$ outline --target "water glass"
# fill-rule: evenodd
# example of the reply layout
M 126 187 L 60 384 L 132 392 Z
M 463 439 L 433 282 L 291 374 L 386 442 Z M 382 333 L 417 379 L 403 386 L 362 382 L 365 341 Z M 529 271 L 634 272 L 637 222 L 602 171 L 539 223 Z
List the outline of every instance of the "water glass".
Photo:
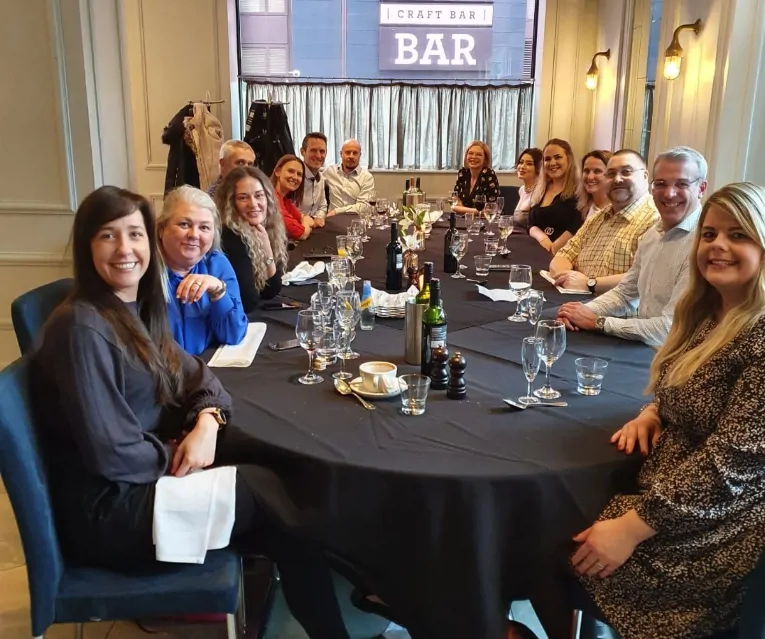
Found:
M 539 354 L 539 345 L 540 339 L 536 337 L 525 337 L 522 342 L 522 362 L 524 374 L 527 381 L 527 390 L 526 395 L 519 398 L 518 402 L 529 404 L 535 404 L 540 403 L 540 400 L 532 394 L 532 385 L 540 369 L 541 361 Z
M 430 378 L 420 374 L 408 374 L 398 377 L 402 407 L 402 413 L 409 415 L 422 415 L 425 411 L 428 393 L 430 385 Z
M 536 326 L 544 306 L 544 295 L 541 291 L 530 289 L 528 289 L 520 300 L 521 312 L 528 320 L 532 326 Z
M 520 301 L 522 296 L 522 291 L 531 288 L 532 280 L 532 273 L 531 266 L 527 265 L 512 265 L 510 269 L 509 278 L 509 288 L 515 292 L 518 300 L 515 313 L 507 318 L 509 321 L 518 322 L 524 322 L 527 320 L 521 312 L 521 305 Z
M 333 364 L 337 361 L 337 354 L 342 342 L 342 331 L 338 324 L 326 324 L 323 328 L 319 343 L 317 349 L 317 359 L 321 359 L 327 366 Z
M 486 237 L 484 241 L 485 253 L 489 256 L 496 256 L 498 252 L 499 244 L 499 239 L 496 237 Z
M 577 390 L 580 394 L 590 396 L 598 395 L 601 391 L 601 387 L 608 363 L 607 361 L 599 358 L 587 357 L 575 359 L 576 374 L 577 376 Z
M 321 320 L 321 313 L 313 310 L 300 310 L 297 317 L 295 330 L 296 336 L 301 347 L 307 351 L 309 358 L 309 365 L 308 372 L 297 380 L 301 383 L 308 385 L 320 383 L 324 381 L 322 377 L 316 374 L 314 370 L 314 355 L 322 337 L 323 331 Z
M 484 216 L 487 222 L 486 229 L 486 236 L 494 236 L 494 232 L 491 230 L 491 226 L 495 220 L 497 216 L 497 205 L 495 201 L 485 203 Z
M 548 400 L 560 398 L 561 393 L 550 386 L 550 370 L 555 361 L 562 356 L 566 348 L 566 329 L 564 323 L 558 320 L 542 320 L 537 324 L 536 335 L 540 340 L 537 344 L 539 356 L 545 364 L 546 374 L 546 383 L 542 388 L 534 391 L 534 395 L 542 399 Z
M 346 243 L 348 236 L 346 235 L 336 235 L 337 253 L 338 257 L 347 257 L 346 248 Z
M 475 268 L 475 272 L 476 276 L 481 277 L 487 277 L 489 273 L 489 270 L 492 259 L 492 256 L 488 255 L 478 255 L 474 257 Z
M 507 240 L 512 233 L 514 224 L 513 216 L 510 215 L 499 217 L 498 224 L 498 229 L 500 238 L 503 244 L 502 248 L 499 252 L 499 254 L 504 256 L 510 254 L 510 251 L 507 247 Z

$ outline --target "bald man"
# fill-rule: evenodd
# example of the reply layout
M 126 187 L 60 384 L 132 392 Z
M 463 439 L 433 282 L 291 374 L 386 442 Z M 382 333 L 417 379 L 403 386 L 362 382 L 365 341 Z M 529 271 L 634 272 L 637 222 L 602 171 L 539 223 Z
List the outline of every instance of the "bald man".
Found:
M 359 213 L 360 209 L 368 203 L 374 194 L 375 189 L 374 178 L 368 170 L 360 166 L 361 154 L 361 144 L 356 140 L 350 139 L 343 143 L 340 151 L 341 159 L 341 164 L 329 166 L 322 174 L 329 187 L 329 216 L 346 213 Z

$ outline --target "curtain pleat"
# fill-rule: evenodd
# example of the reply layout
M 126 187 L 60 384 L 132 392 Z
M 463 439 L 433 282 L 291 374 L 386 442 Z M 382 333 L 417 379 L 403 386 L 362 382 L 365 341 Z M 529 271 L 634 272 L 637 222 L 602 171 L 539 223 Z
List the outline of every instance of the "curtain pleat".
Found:
M 438 169 L 453 170 L 462 166 L 466 146 L 474 139 L 486 141 L 492 151 L 492 166 L 497 170 L 514 169 L 518 153 L 529 145 L 532 117 L 533 89 L 531 85 L 507 86 L 460 86 L 394 84 L 370 85 L 359 83 L 275 83 L 243 80 L 242 111 L 245 117 L 252 100 L 270 99 L 284 103 L 297 147 L 307 132 L 320 131 L 328 137 L 327 164 L 338 163 L 340 146 L 348 138 L 358 139 L 362 146 L 362 164 L 371 169 Z

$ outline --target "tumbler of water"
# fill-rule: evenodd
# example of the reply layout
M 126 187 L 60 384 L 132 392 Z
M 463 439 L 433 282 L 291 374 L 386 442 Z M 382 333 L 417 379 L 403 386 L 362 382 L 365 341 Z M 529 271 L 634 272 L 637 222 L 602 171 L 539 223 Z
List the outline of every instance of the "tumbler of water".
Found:
M 609 362 L 600 358 L 584 357 L 575 360 L 576 373 L 577 377 L 577 390 L 580 394 L 590 396 L 598 395 L 601 391 L 602 383 Z

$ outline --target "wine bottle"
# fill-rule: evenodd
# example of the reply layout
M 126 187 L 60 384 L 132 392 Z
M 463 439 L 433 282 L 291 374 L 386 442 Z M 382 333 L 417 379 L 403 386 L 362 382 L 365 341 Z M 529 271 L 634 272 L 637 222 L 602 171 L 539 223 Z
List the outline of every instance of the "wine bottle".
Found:
M 452 210 L 450 214 L 449 228 L 445 235 L 444 246 L 444 273 L 456 273 L 458 269 L 458 263 L 456 258 L 451 251 L 451 245 L 452 239 L 456 231 L 456 213 Z
M 400 291 L 402 287 L 403 263 L 403 249 L 398 237 L 398 223 L 394 220 L 391 224 L 391 234 L 390 241 L 386 248 L 386 254 L 387 258 L 386 265 L 386 290 L 390 292 Z
M 402 204 L 405 205 L 407 204 L 407 199 L 406 197 L 410 187 L 410 183 L 409 179 L 406 179 L 405 184 L 405 188 L 402 195 Z
M 431 295 L 431 282 L 433 274 L 434 266 L 433 262 L 425 262 L 423 269 L 423 281 L 420 290 L 415 299 L 417 304 L 422 304 L 429 303 Z
M 422 193 L 421 186 L 421 178 L 417 177 L 416 180 L 415 184 L 415 188 L 417 193 Z
M 430 304 L 423 314 L 421 365 L 421 374 L 430 376 L 432 368 L 432 350 L 438 347 L 445 347 L 447 336 L 447 321 L 441 298 L 441 281 L 437 278 L 432 278 L 430 286 Z

